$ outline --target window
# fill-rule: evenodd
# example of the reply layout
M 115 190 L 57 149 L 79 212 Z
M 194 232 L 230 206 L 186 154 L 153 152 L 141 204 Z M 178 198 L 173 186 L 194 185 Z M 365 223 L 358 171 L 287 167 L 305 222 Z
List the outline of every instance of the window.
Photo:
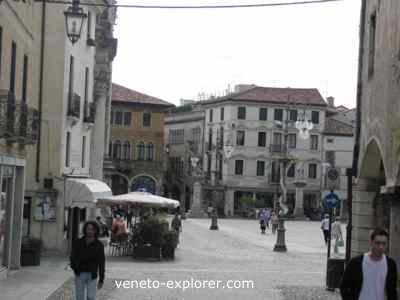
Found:
M 114 112 L 114 124 L 118 125 L 122 125 L 123 119 L 123 112 L 121 111 L 118 111 Z
M 238 107 L 237 118 L 240 119 L 245 120 L 246 118 L 246 107 Z
M 220 149 L 222 149 L 224 144 L 224 128 L 221 126 L 219 130 L 218 145 Z
M 243 169 L 244 161 L 242 160 L 235 160 L 235 175 L 243 175 Z
M 81 164 L 82 168 L 85 168 L 86 152 L 86 136 L 82 136 L 82 159 Z
M 208 141 L 208 150 L 212 150 L 213 135 L 212 128 L 209 128 Z
M 151 143 L 150 142 L 147 146 L 147 160 L 151 161 L 154 160 L 154 145 Z
M 24 55 L 23 66 L 22 87 L 22 102 L 25 103 L 26 103 L 27 98 L 27 88 L 28 70 L 28 56 L 26 55 Z
M 17 48 L 17 46 L 15 42 L 13 40 L 12 45 L 11 52 L 10 77 L 10 85 L 9 89 L 11 93 L 15 95 L 15 88 L 16 62 L 17 56 L 16 58 L 17 52 L 16 54 Z
M 288 147 L 294 149 L 296 148 L 296 145 L 297 135 L 294 133 L 288 135 Z
M 257 161 L 257 171 L 256 175 L 259 176 L 264 176 L 265 174 L 265 161 Z
M 275 109 L 274 112 L 274 120 L 277 121 L 283 121 L 283 109 Z
M 71 95 L 73 93 L 74 85 L 74 58 L 71 54 L 70 58 L 70 62 L 69 77 L 69 83 L 68 90 Z
M 261 147 L 265 147 L 266 145 L 266 132 L 259 132 L 258 135 L 258 146 Z
M 144 112 L 143 115 L 143 127 L 151 127 L 151 113 L 149 112 Z
M 280 180 L 280 166 L 278 162 L 274 161 L 272 162 L 271 171 L 271 182 L 274 183 L 278 183 Z
M 289 121 L 297 121 L 297 110 L 289 110 Z
M 65 162 L 65 166 L 68 167 L 70 166 L 70 150 L 71 138 L 71 134 L 72 133 L 68 132 L 66 134 L 66 153 Z
M 85 69 L 85 79 L 84 96 L 84 103 L 86 104 L 88 101 L 88 96 L 89 92 L 88 94 L 89 80 L 89 69 L 87 66 Z
M 114 124 L 114 110 L 111 110 L 110 117 L 110 124 Z
M 124 125 L 126 126 L 130 126 L 131 124 L 131 112 L 124 112 Z
M 311 135 L 310 138 L 310 149 L 313 150 L 318 150 L 318 135 Z
M 312 111 L 311 114 L 311 119 L 312 123 L 317 124 L 319 124 L 319 111 Z
M 331 167 L 334 167 L 335 165 L 335 151 L 326 151 L 326 162 L 330 164 Z
M 192 128 L 192 139 L 194 144 L 199 144 L 200 142 L 201 131 L 200 127 L 195 127 L 197 128 Z
M 373 75 L 374 71 L 375 50 L 376 28 L 376 12 L 375 12 L 370 16 L 369 33 L 369 48 L 368 67 L 368 76 L 370 77 Z
M 121 159 L 124 160 L 130 160 L 130 145 L 129 141 L 125 141 L 122 146 L 122 152 Z
M 210 109 L 209 112 L 209 122 L 213 122 L 213 109 Z
M 211 178 L 211 165 L 212 161 L 211 154 L 207 154 L 207 177 L 210 178 Z
M 116 160 L 117 160 L 121 158 L 121 142 L 118 140 L 116 140 L 113 144 L 112 158 Z
M 268 120 L 267 119 L 267 108 L 260 108 L 259 113 L 259 120 L 264 121 Z
M 334 139 L 332 138 L 327 138 L 327 143 L 334 143 Z
M 315 163 L 311 163 L 310 165 L 309 163 L 309 173 L 308 171 L 309 178 L 315 179 L 317 176 L 317 165 Z
M 219 180 L 222 180 L 223 164 L 223 158 L 221 154 L 219 153 L 218 152 L 217 157 L 218 169 L 217 176 Z
M 0 77 L 1 79 L 1 74 L 2 58 L 2 47 L 3 37 L 2 39 L 3 33 L 3 29 L 0 25 Z
M 287 172 L 287 177 L 293 178 L 295 174 L 295 165 L 293 162 L 288 169 Z
M 141 142 L 137 145 L 138 151 L 138 160 L 144 160 L 145 158 L 145 146 L 143 142 Z
M 240 146 L 244 146 L 245 144 L 245 131 L 237 131 L 237 145 Z
M 282 133 L 276 132 L 273 135 L 273 144 L 276 145 L 281 145 L 282 143 Z
M 87 17 L 87 39 L 90 39 L 91 37 L 91 29 L 92 17 L 92 13 L 89 11 L 88 10 Z
M 220 120 L 223 121 L 224 121 L 224 107 L 221 107 L 220 110 Z

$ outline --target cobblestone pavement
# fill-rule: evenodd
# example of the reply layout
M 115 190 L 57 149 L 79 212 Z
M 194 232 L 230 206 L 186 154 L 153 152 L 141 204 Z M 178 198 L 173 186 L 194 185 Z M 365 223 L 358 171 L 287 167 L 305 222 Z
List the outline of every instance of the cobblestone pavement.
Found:
M 183 231 L 180 244 L 175 254 L 176 258 L 172 261 L 140 261 L 127 257 L 108 257 L 106 275 L 107 279 L 103 290 L 99 290 L 98 299 L 123 300 L 190 300 L 219 299 L 242 300 L 250 297 L 256 299 L 297 300 L 340 299 L 338 292 L 325 292 L 326 258 L 326 251 L 319 222 L 291 221 L 286 222 L 286 242 L 288 251 L 284 253 L 272 252 L 277 237 L 269 232 L 261 236 L 257 220 L 219 219 L 219 231 L 209 231 L 210 219 L 188 219 L 183 222 Z M 73 282 L 71 278 L 48 299 L 50 300 L 73 299 Z M 220 288 L 196 288 L 195 282 L 200 283 L 205 280 L 221 280 Z M 245 285 L 245 281 L 253 281 L 253 287 L 249 288 L 229 289 L 227 286 L 229 279 Z M 160 284 L 160 288 L 154 288 L 154 285 L 137 287 L 141 280 Z M 133 286 L 117 287 L 122 280 L 133 281 Z M 164 286 L 170 279 L 174 287 L 181 280 L 179 288 L 168 288 Z M 189 285 L 192 279 L 195 288 L 182 289 L 185 280 Z M 341 252 L 343 257 L 344 247 Z

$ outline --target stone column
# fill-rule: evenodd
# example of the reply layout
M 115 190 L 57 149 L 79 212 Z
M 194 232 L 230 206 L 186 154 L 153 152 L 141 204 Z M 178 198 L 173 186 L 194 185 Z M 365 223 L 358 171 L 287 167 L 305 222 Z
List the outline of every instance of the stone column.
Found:
M 190 215 L 189 217 L 196 218 L 206 218 L 207 216 L 202 207 L 202 189 L 201 184 L 199 181 L 195 181 L 193 185 L 192 204 L 191 208 Z
M 297 217 L 304 217 L 304 198 L 303 200 L 304 193 L 303 189 L 297 188 L 296 187 L 295 196 L 295 202 L 294 215 Z

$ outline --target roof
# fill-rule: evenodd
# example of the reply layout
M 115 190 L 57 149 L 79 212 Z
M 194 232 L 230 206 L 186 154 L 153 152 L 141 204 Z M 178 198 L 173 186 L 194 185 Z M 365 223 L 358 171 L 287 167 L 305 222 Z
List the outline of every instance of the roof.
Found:
M 338 106 L 337 105 L 336 110 L 337 110 L 341 112 L 346 112 L 350 110 L 350 109 L 342 105 Z
M 331 135 L 354 136 L 353 130 L 353 126 L 349 125 L 345 123 L 332 118 L 326 118 L 325 121 L 325 127 L 324 134 Z
M 326 107 L 328 103 L 326 103 L 317 89 L 313 88 L 286 88 L 264 87 L 256 86 L 245 91 L 214 99 L 201 102 L 204 104 L 208 104 L 225 101 L 246 101 L 270 103 L 279 104 L 300 104 L 320 106 Z
M 174 104 L 168 102 L 155 97 L 150 96 L 127 88 L 117 84 L 113 83 L 112 86 L 112 102 L 113 102 L 136 103 L 154 105 L 169 106 L 174 106 Z

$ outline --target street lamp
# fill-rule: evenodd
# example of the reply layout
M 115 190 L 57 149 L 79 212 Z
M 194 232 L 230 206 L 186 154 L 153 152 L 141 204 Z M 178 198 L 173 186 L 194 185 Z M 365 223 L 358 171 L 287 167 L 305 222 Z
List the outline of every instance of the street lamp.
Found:
M 73 44 L 77 42 L 80 38 L 84 20 L 87 16 L 83 11 L 83 9 L 79 7 L 79 0 L 73 0 L 72 5 L 73 6 L 68 7 L 66 11 L 64 12 L 66 24 L 66 32 L 68 37 L 72 43 Z

